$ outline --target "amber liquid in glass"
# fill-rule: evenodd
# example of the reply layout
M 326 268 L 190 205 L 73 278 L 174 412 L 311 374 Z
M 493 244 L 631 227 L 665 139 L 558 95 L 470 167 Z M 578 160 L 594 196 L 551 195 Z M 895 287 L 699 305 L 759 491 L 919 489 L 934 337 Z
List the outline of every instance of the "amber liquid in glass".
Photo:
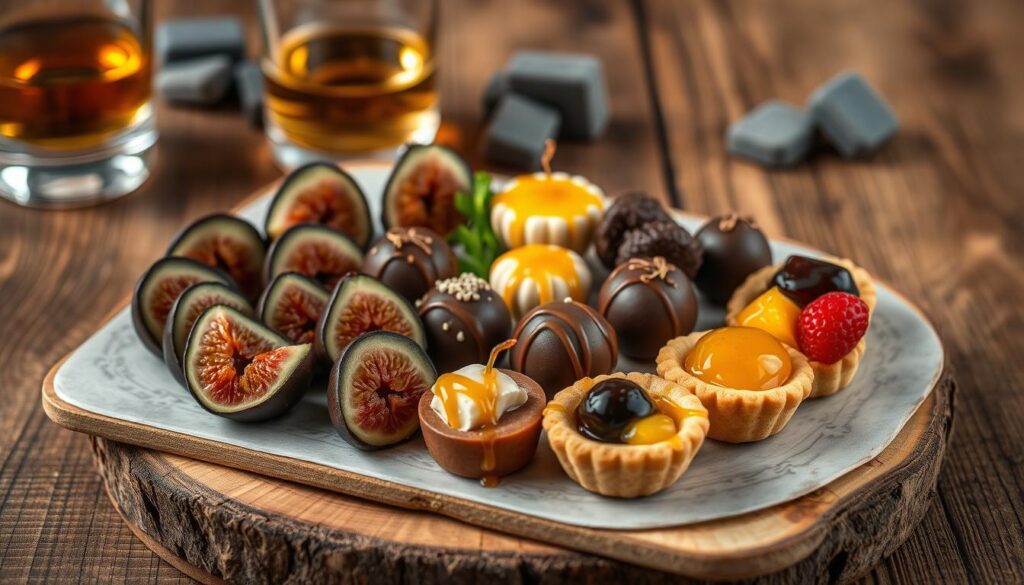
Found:
M 308 25 L 295 28 L 283 37 L 276 63 L 263 62 L 269 122 L 278 127 L 289 140 L 303 147 L 336 152 L 372 151 L 401 145 L 423 126 L 436 119 L 436 89 L 432 50 L 425 38 L 410 30 L 386 28 L 374 29 L 350 29 Z
M 51 149 L 72 150 L 92 147 L 130 126 L 148 108 L 151 93 L 150 60 L 143 44 L 131 28 L 114 19 L 99 17 L 83 17 L 24 23 L 0 29 L 0 136 Z

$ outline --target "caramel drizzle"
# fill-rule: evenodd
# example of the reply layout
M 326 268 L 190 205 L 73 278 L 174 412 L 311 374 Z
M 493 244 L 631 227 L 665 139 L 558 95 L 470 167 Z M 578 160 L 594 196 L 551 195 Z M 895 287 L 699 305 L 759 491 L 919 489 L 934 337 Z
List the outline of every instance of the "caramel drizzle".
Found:
M 556 144 L 554 140 L 549 138 L 550 139 L 545 140 L 545 147 L 541 159 L 541 165 L 546 175 L 552 175 L 551 164 L 551 160 L 553 159 L 556 149 Z
M 652 261 L 644 258 L 633 258 L 628 261 L 626 268 L 629 270 L 634 270 L 647 271 L 640 275 L 640 280 L 645 283 L 648 283 L 656 278 L 660 279 L 670 286 L 675 288 L 676 284 L 669 276 L 670 271 L 676 269 L 675 266 L 667 262 L 665 258 L 661 256 L 655 256 Z
M 679 269 L 666 261 L 663 257 L 657 256 L 651 261 L 641 258 L 634 258 L 616 268 L 609 277 L 609 281 L 625 271 L 640 271 L 637 273 L 626 275 L 607 296 L 599 299 L 599 311 L 602 315 L 607 313 L 608 308 L 617 296 L 629 286 L 639 283 L 648 284 L 657 278 L 674 288 L 677 286 L 667 273 Z M 676 312 L 673 303 L 666 290 L 660 286 L 649 287 L 656 292 L 671 321 L 673 333 L 673 338 L 683 334 L 682 325 Z
M 417 268 L 427 284 L 435 282 L 438 278 L 438 272 L 434 260 L 432 247 L 433 237 L 417 232 L 416 228 L 391 228 L 385 234 L 385 239 L 395 247 L 392 255 L 380 269 L 380 274 L 393 261 L 402 258 L 403 252 L 403 247 L 407 244 L 413 245 L 426 255 L 425 262 L 415 263 L 415 258 L 411 253 L 404 257 L 406 262 Z
M 552 319 L 541 322 L 522 342 L 522 351 L 513 352 L 511 355 L 514 361 L 513 369 L 522 372 L 525 368 L 526 355 L 534 340 L 544 330 L 550 331 L 559 341 L 570 359 L 575 378 L 580 379 L 592 372 L 592 353 L 586 332 L 581 324 L 574 321 L 560 305 L 551 304 L 542 306 L 532 314 L 533 318 L 548 316 Z M 618 354 L 617 339 L 612 331 L 606 326 L 607 322 L 590 307 L 584 304 L 571 301 L 567 304 L 578 306 L 590 316 L 600 331 L 604 342 L 608 344 L 613 364 Z M 574 339 L 570 339 L 567 331 L 571 332 Z M 584 362 L 580 362 L 580 354 L 583 354 Z M 561 324 L 561 327 L 555 327 L 556 322 Z M 577 344 L 581 350 L 577 352 Z
M 393 228 L 386 233 L 385 237 L 396 249 L 400 249 L 406 244 L 411 244 L 418 247 L 426 254 L 430 255 L 432 252 L 431 245 L 433 241 L 432 237 L 418 233 L 415 228 L 411 228 L 404 230 L 401 228 Z
M 758 229 L 758 225 L 754 219 L 749 217 L 743 217 L 734 212 L 730 212 L 722 217 L 719 222 L 719 229 L 723 232 L 730 232 L 734 230 L 739 221 L 746 221 L 752 229 Z

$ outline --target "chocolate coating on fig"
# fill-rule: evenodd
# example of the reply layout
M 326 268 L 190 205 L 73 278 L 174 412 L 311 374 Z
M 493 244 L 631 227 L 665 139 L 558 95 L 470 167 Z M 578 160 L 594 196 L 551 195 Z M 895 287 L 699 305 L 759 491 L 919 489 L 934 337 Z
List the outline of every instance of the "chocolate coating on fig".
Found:
M 436 282 L 455 276 L 457 268 L 457 259 L 445 239 L 432 230 L 421 227 L 393 227 L 372 245 L 365 257 L 362 268 L 363 273 L 374 277 L 412 302 L 419 300 Z
M 451 372 L 467 365 L 486 362 L 491 348 L 509 337 L 512 327 L 511 315 L 502 298 L 491 289 L 487 281 L 468 272 L 462 275 L 437 282 L 418 303 L 418 312 L 424 326 L 427 340 L 428 353 L 438 371 Z
M 724 306 L 735 291 L 751 273 L 771 264 L 772 258 L 769 242 L 753 220 L 730 214 L 710 219 L 697 233 L 696 237 L 705 250 L 703 262 L 694 280 L 697 287 L 712 303 Z
M 656 357 L 661 347 L 669 340 L 689 333 L 693 330 L 698 314 L 698 302 L 689 278 L 677 267 L 659 256 L 653 259 L 633 258 L 615 268 L 601 287 L 598 298 L 598 310 L 608 321 L 616 332 L 621 353 L 635 359 L 650 360 Z
M 642 192 L 631 192 L 617 196 L 606 210 L 595 234 L 595 250 L 602 263 L 610 269 L 615 266 L 619 247 L 626 232 L 653 221 L 672 221 L 670 216 L 660 201 Z
M 545 391 L 549 398 L 559 391 L 571 385 L 581 378 L 610 373 L 616 365 L 618 358 L 618 340 L 615 332 L 609 323 L 595 309 L 575 301 L 567 300 L 541 305 L 528 312 L 519 322 L 513 334 L 517 341 L 510 353 L 510 368 L 534 379 Z

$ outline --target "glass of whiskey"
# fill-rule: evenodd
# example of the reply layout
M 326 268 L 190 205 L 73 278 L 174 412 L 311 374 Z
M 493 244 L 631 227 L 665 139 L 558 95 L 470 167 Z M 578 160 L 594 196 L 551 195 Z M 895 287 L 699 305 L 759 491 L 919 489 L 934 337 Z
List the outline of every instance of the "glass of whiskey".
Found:
M 0 196 L 16 203 L 36 207 L 75 207 L 106 201 L 134 191 L 148 178 L 152 147 L 157 139 L 151 103 L 151 20 L 149 0 L 0 0 Z
M 435 53 L 437 0 L 259 0 L 263 36 L 262 67 L 266 87 L 265 110 L 266 132 L 276 160 L 282 167 L 291 168 L 315 160 L 342 160 L 356 158 L 392 158 L 408 142 L 431 143 L 439 125 L 436 57 Z

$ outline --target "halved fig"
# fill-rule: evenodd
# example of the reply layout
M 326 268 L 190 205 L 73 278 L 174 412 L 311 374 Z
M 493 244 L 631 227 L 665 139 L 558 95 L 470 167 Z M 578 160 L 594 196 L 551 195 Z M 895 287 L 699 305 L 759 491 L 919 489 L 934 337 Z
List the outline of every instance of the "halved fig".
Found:
M 230 277 L 221 271 L 191 259 L 182 257 L 165 257 L 155 262 L 139 279 L 134 290 L 131 306 L 132 319 L 136 333 L 147 349 L 162 358 L 161 342 L 164 326 L 173 304 L 184 290 L 195 283 L 205 281 L 217 282 L 227 285 L 233 284 Z
M 455 197 L 458 192 L 468 192 L 472 185 L 472 172 L 466 161 L 451 149 L 438 145 L 411 145 L 396 164 L 384 190 L 382 220 L 385 227 L 408 226 L 427 227 L 445 237 L 457 226 L 466 221 L 455 207 Z
M 316 281 L 300 273 L 288 272 L 279 275 L 273 280 L 264 292 L 259 302 L 258 313 L 263 323 L 296 343 L 314 343 L 317 323 L 327 304 L 330 294 Z
M 253 309 L 248 300 L 237 290 L 224 284 L 216 282 L 200 282 L 190 286 L 184 290 L 172 306 L 165 324 L 162 337 L 163 358 L 175 379 L 184 384 L 185 380 L 181 361 L 184 354 L 186 341 L 193 325 L 200 315 L 211 306 L 224 305 L 237 309 L 247 316 L 253 316 Z
M 349 345 L 332 369 L 328 385 L 328 409 L 332 423 L 341 437 L 360 449 L 378 449 L 399 443 L 413 436 L 419 428 L 418 401 L 436 380 L 437 374 L 430 360 L 421 347 L 408 338 L 391 332 L 377 331 L 362 336 Z
M 317 326 L 316 349 L 321 357 L 332 363 L 338 358 L 348 345 L 362 334 L 378 331 L 390 331 L 410 339 L 423 348 L 427 347 L 422 323 L 412 305 L 403 297 L 368 275 L 354 274 L 344 277 L 335 289 Z
M 316 224 L 301 224 L 289 228 L 272 244 L 268 253 L 264 271 L 264 278 L 268 283 L 281 274 L 287 272 L 297 272 L 312 278 L 329 290 L 347 273 L 359 270 L 363 258 L 361 250 L 346 236 L 337 230 Z
M 289 340 L 235 309 L 220 304 L 205 310 L 196 321 L 187 339 L 183 362 L 186 385 L 199 404 L 209 412 L 235 420 L 246 422 L 265 420 L 280 415 L 292 408 L 302 397 L 311 382 L 314 356 L 311 344 L 290 345 Z
M 240 218 L 226 214 L 212 214 L 198 219 L 186 227 L 173 238 L 166 255 L 187 257 L 224 271 L 230 276 L 250 300 L 256 300 L 262 287 L 261 272 L 266 253 L 266 245 L 259 233 L 250 223 Z
M 269 208 L 265 224 L 265 231 L 270 241 L 280 237 L 290 226 L 306 223 L 320 224 L 341 231 L 363 248 L 367 246 L 373 234 L 373 228 L 365 196 L 357 183 L 351 176 L 335 165 L 324 162 L 314 162 L 296 169 L 286 178 L 277 192 Z

